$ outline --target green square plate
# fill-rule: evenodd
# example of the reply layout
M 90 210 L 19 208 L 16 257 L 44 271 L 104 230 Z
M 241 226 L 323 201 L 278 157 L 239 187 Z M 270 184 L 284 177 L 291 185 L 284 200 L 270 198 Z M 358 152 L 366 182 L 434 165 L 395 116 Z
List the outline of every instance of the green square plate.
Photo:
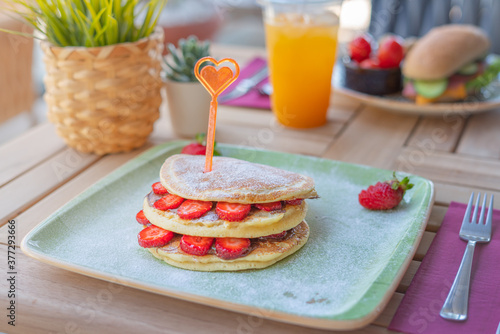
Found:
M 138 246 L 136 234 L 142 229 L 134 217 L 141 208 L 144 195 L 150 191 L 150 185 L 158 180 L 160 167 L 168 156 L 179 153 L 186 141 L 175 141 L 155 147 L 129 162 L 89 188 L 32 230 L 23 240 L 22 247 L 26 254 L 49 264 L 82 274 L 173 297 L 240 312 L 262 315 L 267 318 L 313 327 L 335 329 L 353 329 L 369 324 L 383 309 L 395 290 L 412 259 L 425 228 L 433 202 L 433 183 L 416 175 L 410 178 L 416 186 L 407 192 L 403 201 L 395 210 L 376 212 L 363 209 L 358 203 L 358 193 L 368 185 L 391 177 L 391 171 L 305 156 L 226 145 L 219 146 L 223 155 L 279 167 L 314 177 L 321 198 L 309 201 L 310 207 L 306 219 L 311 227 L 309 242 L 295 254 L 266 269 L 235 272 L 195 272 L 172 267 L 155 258 L 147 251 Z

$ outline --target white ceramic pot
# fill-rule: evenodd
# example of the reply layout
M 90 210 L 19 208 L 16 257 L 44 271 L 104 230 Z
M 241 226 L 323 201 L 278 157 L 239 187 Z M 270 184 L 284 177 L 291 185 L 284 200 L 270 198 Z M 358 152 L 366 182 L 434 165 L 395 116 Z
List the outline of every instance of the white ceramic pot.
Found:
M 203 132 L 207 133 L 211 97 L 205 88 L 198 82 L 178 82 L 167 80 L 165 83 L 168 107 L 174 132 L 179 136 L 192 138 L 198 133 Z

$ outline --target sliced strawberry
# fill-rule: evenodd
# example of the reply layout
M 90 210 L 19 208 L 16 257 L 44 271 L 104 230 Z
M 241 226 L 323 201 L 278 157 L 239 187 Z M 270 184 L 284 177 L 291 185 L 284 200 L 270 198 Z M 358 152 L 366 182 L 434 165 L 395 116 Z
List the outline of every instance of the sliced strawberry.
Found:
M 215 244 L 216 252 L 217 256 L 222 259 L 228 260 L 237 258 L 242 256 L 246 254 L 250 248 L 251 243 L 250 239 L 246 238 L 216 238 Z
M 165 211 L 166 210 L 178 208 L 182 203 L 185 199 L 181 197 L 170 193 L 165 196 L 161 198 L 158 200 L 153 204 L 154 208 Z
M 162 182 L 157 182 L 153 184 L 152 187 L 154 193 L 159 195 L 163 195 L 168 193 L 167 189 L 160 183 Z
M 216 212 L 220 219 L 230 221 L 240 221 L 244 219 L 248 214 L 250 212 L 251 206 L 250 204 L 228 203 L 229 202 L 218 202 L 216 206 Z
M 189 200 L 185 200 L 180 206 L 177 211 L 180 218 L 185 219 L 195 219 L 200 217 L 210 210 L 212 207 L 212 202 L 207 201 Z
M 180 246 L 181 250 L 188 254 L 200 256 L 206 255 L 210 249 L 213 243 L 214 238 L 210 237 L 203 237 L 195 236 L 183 235 L 180 242 Z
M 137 222 L 138 222 L 143 225 L 147 225 L 151 223 L 150 222 L 146 217 L 142 209 L 136 214 L 136 218 Z
M 286 236 L 287 232 L 288 231 L 283 231 L 283 232 L 275 234 L 269 235 L 263 237 L 261 238 L 270 239 L 274 239 L 278 240 L 282 239 Z
M 282 205 L 280 201 L 276 202 L 266 203 L 255 204 L 256 207 L 261 210 L 267 211 L 271 211 L 280 210 L 282 207 Z
M 298 205 L 302 204 L 303 199 L 294 199 L 292 200 L 288 200 L 284 202 L 288 205 Z
M 141 247 L 147 248 L 156 247 L 160 247 L 164 246 L 173 238 L 174 234 L 173 232 L 163 229 L 154 225 L 145 228 L 139 232 L 138 237 L 138 242 Z

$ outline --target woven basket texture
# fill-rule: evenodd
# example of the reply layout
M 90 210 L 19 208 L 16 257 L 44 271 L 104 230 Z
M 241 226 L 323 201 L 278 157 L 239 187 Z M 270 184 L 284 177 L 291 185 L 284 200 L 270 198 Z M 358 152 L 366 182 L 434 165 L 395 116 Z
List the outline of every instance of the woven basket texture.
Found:
M 56 125 L 57 132 L 69 146 L 86 153 L 104 154 L 128 151 L 143 145 L 152 131 L 154 122 L 158 119 L 161 102 L 161 57 L 163 46 L 163 30 L 157 29 L 150 36 L 133 43 L 123 43 L 109 46 L 89 48 L 81 47 L 58 47 L 46 42 L 41 42 L 46 70 L 45 82 L 46 90 L 44 97 L 48 106 L 48 119 Z

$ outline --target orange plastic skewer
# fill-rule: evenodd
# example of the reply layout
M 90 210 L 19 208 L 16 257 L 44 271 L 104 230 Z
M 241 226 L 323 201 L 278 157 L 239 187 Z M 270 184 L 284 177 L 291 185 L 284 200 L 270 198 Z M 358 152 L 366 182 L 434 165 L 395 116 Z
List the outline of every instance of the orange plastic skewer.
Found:
M 214 146 L 216 122 L 217 110 L 217 98 L 230 84 L 236 80 L 239 75 L 240 70 L 236 60 L 229 58 L 225 58 L 219 61 L 211 57 L 203 57 L 195 65 L 194 73 L 197 78 L 212 96 L 210 107 L 209 121 L 207 133 L 207 144 L 205 165 L 204 172 L 208 172 L 212 171 L 212 165 Z M 225 66 L 218 68 L 220 69 L 215 68 L 226 62 L 234 65 L 235 69 L 234 74 L 230 67 Z M 200 66 L 206 62 L 212 62 L 215 66 L 208 65 L 199 70 Z

